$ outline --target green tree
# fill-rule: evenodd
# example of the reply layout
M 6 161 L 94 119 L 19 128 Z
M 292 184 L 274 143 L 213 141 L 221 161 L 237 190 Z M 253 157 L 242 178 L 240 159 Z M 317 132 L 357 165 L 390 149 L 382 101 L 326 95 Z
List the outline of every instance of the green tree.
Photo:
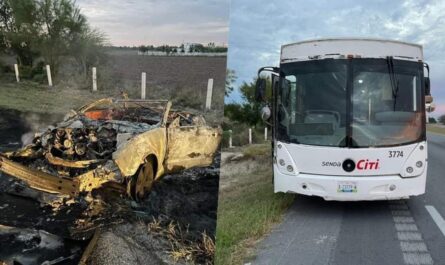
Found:
M 89 66 L 96 63 L 100 59 L 104 57 L 104 53 L 101 49 L 106 42 L 105 36 L 100 32 L 91 28 L 88 24 L 85 16 L 81 14 L 80 10 L 72 0 L 0 0 L 0 47 L 5 52 L 16 55 L 18 64 L 26 66 L 32 66 L 36 58 L 41 56 L 47 64 L 51 65 L 55 76 L 62 58 L 68 56 L 74 58 L 79 65 L 79 69 L 86 74 Z
M 234 70 L 227 68 L 226 72 L 225 89 L 225 94 L 226 98 L 228 96 L 232 93 L 234 89 L 233 84 L 236 80 L 237 78 Z
M 70 0 L 42 0 L 37 2 L 38 8 L 38 13 L 41 20 L 42 31 L 43 33 L 39 42 L 39 49 L 46 63 L 50 64 L 56 74 L 63 56 L 74 56 L 72 47 L 73 43 L 76 51 L 79 51 L 79 43 L 81 39 L 87 37 L 89 29 L 85 16 L 80 13 L 80 9 Z
M 428 123 L 435 124 L 437 123 L 437 120 L 433 117 L 429 117 L 428 119 Z
M 98 65 L 105 62 L 107 58 L 103 47 L 107 42 L 105 35 L 99 31 L 86 27 L 82 32 L 78 33 L 76 37 L 69 44 L 68 51 L 70 55 L 74 58 L 77 63 L 79 67 L 79 72 L 83 74 L 85 78 L 88 78 L 89 69 L 95 65 Z
M 138 48 L 140 52 L 144 53 L 148 51 L 148 47 L 143 45 L 140 45 L 142 46 L 138 46 L 140 47 Z
M 242 96 L 243 102 L 241 103 L 234 103 L 225 105 L 225 116 L 234 121 L 247 124 L 250 126 L 255 126 L 263 122 L 262 121 L 259 113 L 261 108 L 264 104 L 256 101 L 255 96 L 256 85 L 257 79 L 255 78 L 251 83 L 243 82 L 239 89 Z M 271 100 L 271 81 L 269 77 L 266 81 L 266 99 L 269 103 Z
M 40 23 L 37 10 L 36 2 L 32 0 L 0 0 L 0 31 L 1 43 L 0 47 L 7 53 L 11 53 L 17 55 L 17 62 L 19 65 L 32 66 L 34 59 L 39 53 L 35 46 L 36 41 L 38 41 L 40 33 L 39 31 Z
M 445 125 L 445 115 L 441 115 L 438 119 L 438 120 L 440 123 Z

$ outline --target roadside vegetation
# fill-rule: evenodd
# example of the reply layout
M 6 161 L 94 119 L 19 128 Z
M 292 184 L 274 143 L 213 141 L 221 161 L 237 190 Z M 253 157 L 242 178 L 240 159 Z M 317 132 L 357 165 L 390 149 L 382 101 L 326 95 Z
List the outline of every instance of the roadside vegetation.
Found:
M 259 116 L 261 105 L 254 101 L 255 80 L 249 83 L 243 83 L 240 88 L 242 96 L 242 101 L 225 105 L 223 127 L 224 131 L 222 156 L 220 172 L 220 188 L 217 223 L 215 264 L 219 265 L 226 264 L 243 264 L 254 257 L 257 245 L 272 229 L 274 225 L 280 222 L 285 212 L 294 200 L 294 196 L 290 194 L 275 194 L 272 181 L 272 153 L 270 140 L 264 141 L 264 124 Z M 233 85 L 237 77 L 233 70 L 228 70 L 226 77 L 226 97 L 234 90 Z M 249 139 L 248 128 L 252 129 L 252 145 L 248 143 Z M 230 134 L 232 138 L 233 148 L 228 148 Z M 231 135 L 228 130 L 232 130 Z
M 217 238 L 215 264 L 219 265 L 226 264 L 242 264 L 253 257 L 256 245 L 264 236 L 268 234 L 276 223 L 280 222 L 285 211 L 293 202 L 294 196 L 289 194 L 273 194 L 271 148 L 270 143 L 266 143 L 227 150 L 223 150 L 223 155 L 220 176 L 220 189 L 216 238 Z
M 441 115 L 437 119 L 433 117 L 429 117 L 427 127 L 427 131 L 440 134 L 444 134 L 445 136 L 445 115 Z
M 112 47 L 106 35 L 98 29 L 92 27 L 74 0 L 0 0 L 0 109 L 10 109 L 24 112 L 47 113 L 64 113 L 99 98 L 108 97 L 119 97 L 123 91 L 131 98 L 141 98 L 141 73 L 146 72 L 147 80 L 146 99 L 172 99 L 174 108 L 194 112 L 203 112 L 205 103 L 208 78 L 214 78 L 212 110 L 205 113 L 207 120 L 214 124 L 221 120 L 223 106 L 226 60 L 224 56 L 213 57 L 191 56 L 139 56 L 138 51 L 142 47 Z M 195 44 L 187 48 L 192 52 L 219 51 L 213 42 L 206 45 Z M 98 91 L 92 93 L 92 67 L 96 67 Z M 165 45 L 158 47 L 147 45 L 142 49 L 164 51 L 171 50 L 172 46 Z M 53 87 L 48 87 L 46 64 L 51 67 Z M 17 64 L 20 75 L 20 84 L 16 80 L 14 64 Z
M 93 65 L 104 60 L 103 46 L 107 41 L 106 36 L 101 32 L 92 28 L 74 1 L 70 0 L 2 0 L 0 4 L 0 49 L 3 54 L 14 56 L 24 79 L 39 81 L 43 81 L 45 76 L 43 68 L 48 63 L 51 67 L 53 73 L 56 77 L 63 63 L 67 58 L 71 58 L 76 68 L 75 73 L 87 79 L 88 69 Z M 2 70 L 6 73 L 14 73 L 10 65 L 5 65 Z
M 227 53 L 227 47 L 216 46 L 212 41 L 205 46 L 202 44 L 197 43 L 186 46 L 182 44 L 178 46 L 163 45 L 159 46 L 147 45 L 142 45 L 137 47 L 138 51 L 142 53 L 151 52 L 162 52 L 168 55 L 180 54 L 189 53 Z M 132 47 L 132 49 L 136 49 L 136 47 Z
M 440 134 L 444 134 L 445 136 L 445 126 L 443 125 L 432 124 L 428 124 L 427 127 L 427 131 Z

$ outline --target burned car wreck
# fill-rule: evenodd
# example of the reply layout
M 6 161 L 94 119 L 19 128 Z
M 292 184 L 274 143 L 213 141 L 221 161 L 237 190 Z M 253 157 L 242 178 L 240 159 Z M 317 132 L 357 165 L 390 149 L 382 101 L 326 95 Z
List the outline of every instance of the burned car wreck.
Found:
M 143 198 L 149 193 L 154 182 L 166 174 L 193 167 L 203 167 L 211 165 L 221 139 L 221 129 L 208 126 L 202 116 L 171 110 L 171 101 L 138 100 L 105 98 L 84 106 L 66 115 L 63 121 L 35 135 L 32 141 L 19 150 L 0 154 L 0 171 L 24 181 L 32 188 L 47 192 L 75 196 L 103 188 L 112 189 L 127 194 L 137 201 Z

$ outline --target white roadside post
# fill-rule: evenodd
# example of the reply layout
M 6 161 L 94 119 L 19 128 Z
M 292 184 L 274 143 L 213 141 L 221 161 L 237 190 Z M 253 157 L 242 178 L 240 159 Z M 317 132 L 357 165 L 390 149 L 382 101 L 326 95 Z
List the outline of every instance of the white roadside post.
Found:
M 249 144 L 252 144 L 252 130 L 253 129 L 249 128 Z
M 96 91 L 97 91 L 97 72 L 96 67 L 92 67 L 92 76 L 93 88 L 93 92 Z
M 50 65 L 46 65 L 46 70 L 48 82 L 48 84 L 51 88 L 53 86 L 51 72 Z
M 268 134 L 268 130 L 267 125 L 264 130 L 264 138 L 266 142 L 267 140 Z
M 208 81 L 207 91 L 206 104 L 206 109 L 210 110 L 211 108 L 211 104 L 213 88 L 213 78 L 210 78 Z
M 232 142 L 232 130 L 229 130 L 229 148 L 232 148 L 233 147 Z
M 19 82 L 20 82 L 19 72 L 18 65 L 19 64 L 14 64 L 15 73 L 16 77 L 16 81 Z
M 145 100 L 146 98 L 146 73 L 144 72 L 142 72 L 141 77 L 141 99 Z

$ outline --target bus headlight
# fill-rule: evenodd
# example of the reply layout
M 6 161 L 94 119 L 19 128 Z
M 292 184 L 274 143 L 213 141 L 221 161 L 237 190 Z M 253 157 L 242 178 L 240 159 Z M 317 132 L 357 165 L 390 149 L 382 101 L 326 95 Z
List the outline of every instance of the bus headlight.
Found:
M 279 172 L 286 175 L 297 175 L 299 174 L 298 169 L 293 160 L 285 145 L 281 143 L 279 143 L 278 142 L 276 150 L 275 148 L 276 154 L 277 162 L 275 165 Z M 277 147 L 281 145 L 281 148 Z
M 427 169 L 427 147 L 426 142 L 421 142 L 417 144 L 417 145 L 411 152 L 407 159 L 405 161 L 403 167 L 399 168 L 401 169 L 400 173 L 401 177 L 405 178 L 416 177 L 422 175 Z

